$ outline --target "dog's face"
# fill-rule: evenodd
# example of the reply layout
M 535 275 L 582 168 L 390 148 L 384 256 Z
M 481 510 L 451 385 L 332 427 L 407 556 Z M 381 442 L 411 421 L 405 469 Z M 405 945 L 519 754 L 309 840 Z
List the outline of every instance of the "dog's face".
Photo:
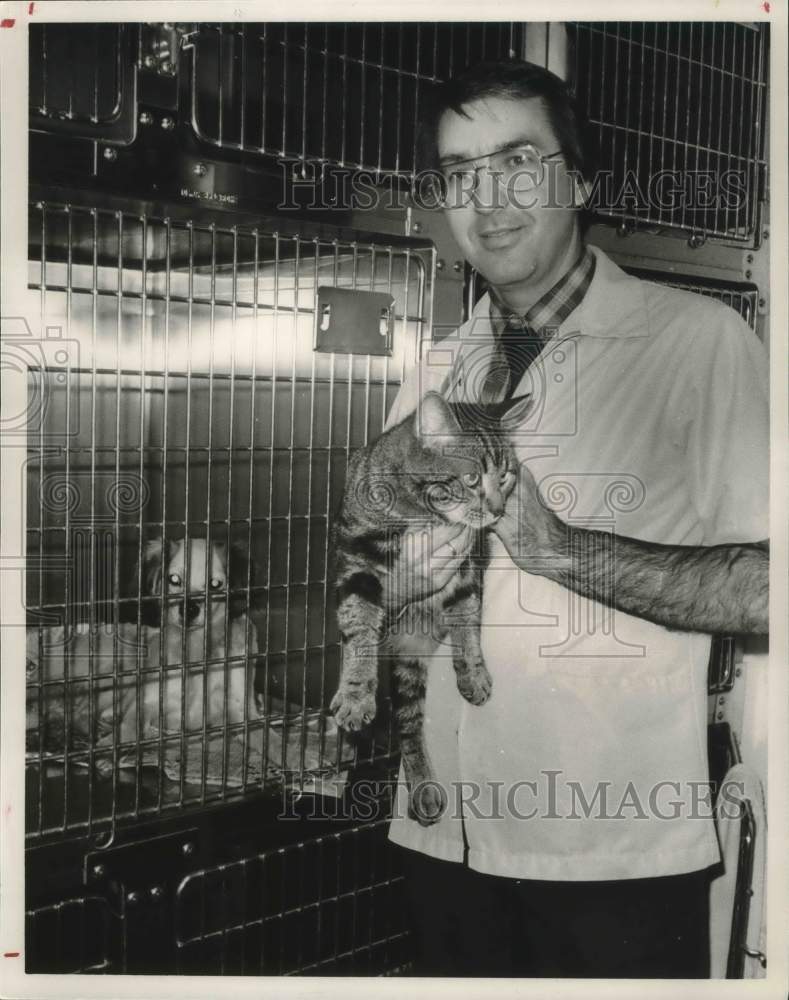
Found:
M 231 600 L 230 617 L 237 615 L 246 604 L 244 596 L 230 593 L 247 586 L 248 559 L 241 548 L 232 547 L 229 568 L 227 546 L 221 542 L 208 543 L 205 538 L 193 538 L 168 541 L 163 547 L 160 539 L 154 539 L 145 546 L 144 559 L 143 586 L 149 597 L 164 596 L 165 618 L 168 623 L 187 628 L 199 628 L 205 624 L 207 606 L 211 617 L 219 611 L 224 619 L 225 602 Z M 149 606 L 146 623 L 160 625 L 158 602 L 147 602 Z
M 167 598 L 178 598 L 174 601 L 167 600 L 168 620 L 176 619 L 179 625 L 187 627 L 198 627 L 204 624 L 206 616 L 206 604 L 226 595 L 227 589 L 226 565 L 217 545 L 212 545 L 209 550 L 205 539 L 191 539 L 188 544 L 183 540 L 172 542 L 165 572 L 164 587 Z

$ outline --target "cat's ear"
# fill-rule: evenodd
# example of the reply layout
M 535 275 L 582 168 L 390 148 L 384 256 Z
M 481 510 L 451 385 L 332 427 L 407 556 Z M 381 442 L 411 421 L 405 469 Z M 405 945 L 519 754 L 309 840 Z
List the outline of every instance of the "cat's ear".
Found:
M 417 416 L 418 422 L 418 433 L 424 447 L 440 452 L 448 445 L 457 444 L 458 439 L 462 432 L 448 404 L 438 393 L 429 392 L 421 400 Z

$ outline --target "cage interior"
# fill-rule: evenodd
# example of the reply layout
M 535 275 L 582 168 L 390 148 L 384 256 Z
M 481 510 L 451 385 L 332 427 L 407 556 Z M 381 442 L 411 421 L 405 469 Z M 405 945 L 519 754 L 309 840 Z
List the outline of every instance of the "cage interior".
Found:
M 44 415 L 30 435 L 28 471 L 28 820 L 30 833 L 75 828 L 223 797 L 278 782 L 317 783 L 344 773 L 355 756 L 324 711 L 338 682 L 339 654 L 330 571 L 330 522 L 340 498 L 349 452 L 379 434 L 405 368 L 415 359 L 428 308 L 426 250 L 411 246 L 292 236 L 236 224 L 206 224 L 39 202 L 31 209 L 30 287 L 38 291 L 43 325 L 60 332 L 61 364 L 30 372 L 30 394 L 46 391 Z M 393 300 L 391 350 L 379 356 L 314 350 L 319 325 L 316 307 L 320 288 L 345 289 L 358 296 L 384 292 Z M 384 711 L 372 754 L 393 751 Z M 174 576 L 189 577 L 188 587 L 161 583 Z

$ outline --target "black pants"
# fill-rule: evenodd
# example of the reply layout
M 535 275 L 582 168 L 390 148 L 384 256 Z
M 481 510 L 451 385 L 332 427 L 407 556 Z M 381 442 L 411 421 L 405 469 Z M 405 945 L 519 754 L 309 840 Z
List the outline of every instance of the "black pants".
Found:
M 481 874 L 459 864 L 434 859 L 401 847 L 409 906 L 417 947 L 414 976 L 513 977 L 709 978 L 709 889 L 711 870 L 658 878 L 589 882 L 518 880 Z

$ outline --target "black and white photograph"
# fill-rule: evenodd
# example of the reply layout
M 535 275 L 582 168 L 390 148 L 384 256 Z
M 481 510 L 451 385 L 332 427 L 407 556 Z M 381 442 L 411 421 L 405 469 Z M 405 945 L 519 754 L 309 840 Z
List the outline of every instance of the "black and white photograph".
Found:
M 635 996 L 640 983 L 691 996 L 701 980 L 755 980 L 759 998 L 788 995 L 786 474 L 787 268 L 786 8 L 779 2 L 661 4 L 524 4 L 481 10 L 214 4 L 2 3 L 2 11 L 2 669 L 0 788 L 0 993 L 9 997 L 281 995 L 300 976 L 334 996 L 373 976 L 392 994 Z

